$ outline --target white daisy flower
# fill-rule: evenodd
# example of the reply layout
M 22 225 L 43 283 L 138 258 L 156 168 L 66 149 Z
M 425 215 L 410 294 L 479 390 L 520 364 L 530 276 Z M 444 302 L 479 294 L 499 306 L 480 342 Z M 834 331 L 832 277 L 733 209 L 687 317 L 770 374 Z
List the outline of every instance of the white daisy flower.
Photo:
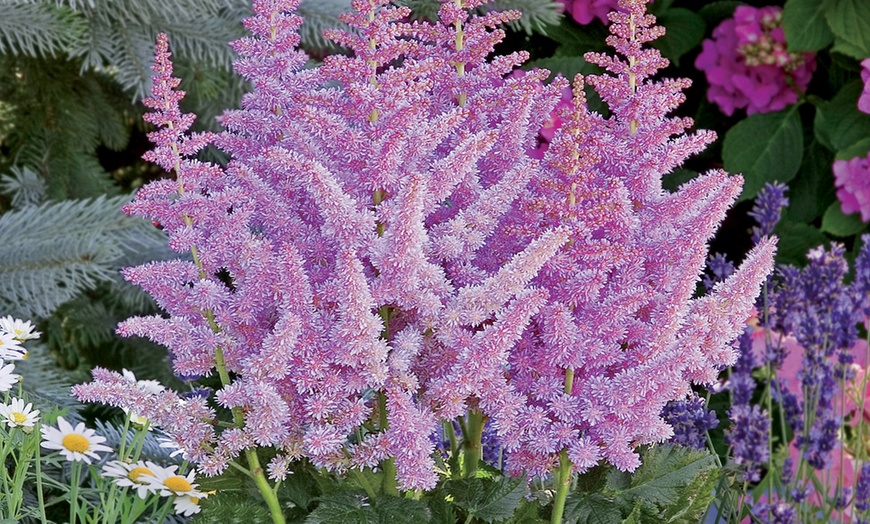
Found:
M 166 388 L 156 380 L 137 380 L 134 374 L 130 371 L 124 368 L 122 371 L 123 376 L 128 380 L 137 384 L 137 386 L 144 388 L 148 393 L 157 393 L 161 392 Z M 147 417 L 142 416 L 135 413 L 131 413 L 128 408 L 122 408 L 125 413 L 129 415 L 132 423 L 136 426 L 143 427 L 148 420 Z M 153 427 L 149 425 L 149 431 Z
M 4 331 L 0 330 L 0 360 L 19 360 L 26 359 L 28 352 L 13 335 Z
M 116 460 L 107 462 L 103 467 L 102 472 L 104 477 L 111 478 L 119 487 L 129 487 L 134 488 L 141 499 L 145 499 L 148 494 L 156 493 L 157 489 L 152 484 L 149 480 L 155 478 L 158 472 L 163 470 L 163 467 L 149 461 L 139 461 L 135 463 L 129 463 Z
M 44 427 L 42 447 L 47 449 L 58 450 L 69 461 L 84 461 L 90 464 L 92 458 L 99 460 L 100 456 L 96 452 L 109 452 L 113 449 L 102 444 L 107 438 L 97 435 L 94 430 L 85 427 L 83 422 L 78 423 L 74 428 L 62 417 L 57 417 L 58 428 L 48 426 Z
M 189 460 L 187 455 L 177 442 L 173 439 L 168 437 L 157 437 L 156 440 L 160 442 L 159 447 L 173 450 L 169 456 L 174 457 L 180 454 L 184 460 Z
M 0 392 L 4 392 L 9 391 L 17 384 L 21 377 L 17 374 L 12 373 L 14 369 L 14 364 L 8 364 L 4 366 L 2 360 L 0 360 Z
M 11 316 L 8 316 L 0 318 L 0 329 L 11 335 L 20 342 L 24 342 L 26 340 L 37 339 L 42 333 L 34 331 L 34 327 L 30 321 L 24 321 L 17 319 L 15 319 Z
M 0 413 L 6 420 L 8 427 L 13 428 L 33 428 L 40 412 L 37 410 L 32 410 L 32 404 L 28 402 L 25 406 L 23 399 L 13 398 L 11 404 L 0 404 Z
M 200 512 L 201 508 L 199 504 L 200 500 L 208 497 L 208 493 L 198 492 L 193 493 L 176 497 L 173 501 L 176 514 L 187 517 Z
M 173 465 L 156 472 L 153 477 L 143 477 L 155 490 L 159 490 L 161 496 L 177 496 L 188 495 L 195 496 L 199 493 L 196 489 L 198 485 L 194 482 L 195 474 L 195 470 L 191 470 L 185 477 L 176 473 L 178 466 Z

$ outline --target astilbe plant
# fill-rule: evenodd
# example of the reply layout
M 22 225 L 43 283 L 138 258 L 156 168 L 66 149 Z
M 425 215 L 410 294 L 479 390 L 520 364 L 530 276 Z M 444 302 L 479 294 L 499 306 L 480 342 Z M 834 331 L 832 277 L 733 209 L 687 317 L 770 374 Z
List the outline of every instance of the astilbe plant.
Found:
M 586 56 L 612 73 L 589 79 L 614 112 L 610 119 L 586 111 L 582 78 L 575 81 L 573 105 L 541 162 L 525 155 L 560 97 L 564 79 L 545 86 L 546 70 L 506 77 L 528 57 L 522 52 L 487 59 L 504 33 L 495 27 L 518 16 L 517 12 L 469 16 L 482 0 L 443 1 L 439 23 L 406 22 L 409 12 L 384 0 L 353 1 L 354 12 L 343 18 L 355 31 L 326 34 L 354 53 L 327 57 L 320 68 L 303 69 L 307 57 L 298 50 L 298 0 L 260 0 L 245 25 L 252 35 L 236 42 L 237 72 L 254 85 L 238 110 L 226 112 L 220 135 L 187 134 L 194 117 L 181 113 L 165 36 L 159 38 L 149 122 L 158 126 L 148 158 L 177 176 L 145 185 L 125 211 L 159 223 L 168 234 L 170 246 L 193 257 L 126 269 L 126 277 L 152 294 L 168 315 L 131 318 L 119 327 L 120 334 L 146 336 L 170 349 L 176 373 L 189 379 L 218 373 L 222 386 L 211 399 L 147 391 L 114 372 L 96 368 L 93 382 L 74 387 L 77 397 L 134 410 L 168 433 L 204 475 L 219 475 L 241 452 L 277 523 L 284 518 L 269 480 L 284 479 L 291 462 L 305 457 L 315 466 L 340 473 L 379 467 L 386 473 L 386 491 L 433 489 L 437 482 L 432 435 L 440 419 L 451 432 L 453 419 L 462 417 L 466 475 L 477 467 L 484 423 L 492 424 L 513 473 L 543 476 L 556 467 L 560 486 L 553 522 L 559 521 L 572 471 L 585 471 L 603 460 L 629 472 L 640 465 L 635 447 L 668 439 L 672 431 L 660 415 L 665 402 L 686 397 L 692 383 L 709 383 L 737 357 L 732 345 L 772 264 L 774 241 L 764 240 L 735 274 L 702 298 L 692 298 L 706 255 L 706 244 L 741 188 L 741 179 L 715 170 L 671 193 L 662 189 L 661 178 L 715 138 L 712 133 L 683 134 L 692 121 L 665 116 L 682 102 L 687 80 L 650 80 L 668 62 L 642 45 L 662 34 L 641 0 L 621 1 L 623 13 L 613 14 L 610 42 L 623 57 Z M 193 159 L 210 142 L 232 155 L 226 168 Z M 231 427 L 215 431 L 215 404 L 232 411 Z M 257 451 L 270 447 L 275 457 L 265 469 Z

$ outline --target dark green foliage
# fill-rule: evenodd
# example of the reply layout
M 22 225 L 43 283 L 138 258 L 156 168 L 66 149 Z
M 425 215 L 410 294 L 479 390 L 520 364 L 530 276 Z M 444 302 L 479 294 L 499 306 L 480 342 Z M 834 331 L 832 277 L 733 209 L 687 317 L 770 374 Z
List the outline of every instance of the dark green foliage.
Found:
M 400 498 L 383 495 L 374 500 L 368 498 L 364 492 L 343 490 L 332 493 L 321 498 L 318 506 L 305 520 L 305 524 L 416 524 L 428 522 L 430 517 L 430 513 L 427 507 L 421 502 L 412 499 Z
M 803 156 L 803 130 L 797 106 L 791 106 L 785 110 L 771 113 L 751 115 L 730 129 L 725 137 L 722 153 L 725 169 L 731 173 L 743 175 L 745 181 L 741 199 L 750 199 L 768 182 L 778 181 L 787 182 L 793 179 L 799 170 Z
M 511 517 L 520 505 L 522 499 L 526 492 L 526 480 L 522 477 L 500 477 L 495 479 L 475 478 L 471 479 L 453 480 L 446 482 L 445 487 L 446 492 L 452 496 L 454 504 L 465 511 L 469 515 L 489 523 L 502 521 Z
M 576 522 L 582 524 L 618 524 L 622 523 L 649 524 L 668 523 L 695 524 L 713 499 L 713 489 L 720 475 L 713 456 L 707 452 L 674 446 L 655 446 L 642 451 L 642 465 L 632 474 L 613 469 L 606 475 L 606 485 L 602 488 L 599 480 L 593 480 L 592 485 L 598 489 L 579 489 L 570 494 L 566 505 L 565 522 Z

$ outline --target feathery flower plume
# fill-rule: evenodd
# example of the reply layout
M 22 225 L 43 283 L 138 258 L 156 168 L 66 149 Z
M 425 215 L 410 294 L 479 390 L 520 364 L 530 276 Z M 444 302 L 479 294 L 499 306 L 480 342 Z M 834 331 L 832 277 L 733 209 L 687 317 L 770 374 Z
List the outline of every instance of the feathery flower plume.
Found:
M 566 114 L 529 189 L 498 232 L 523 239 L 535 234 L 531 223 L 568 229 L 569 241 L 546 263 L 533 282 L 548 291 L 548 298 L 532 319 L 510 356 L 503 383 L 480 400 L 480 408 L 489 416 L 505 447 L 509 471 L 540 474 L 554 468 L 563 449 L 581 473 L 603 459 L 623 470 L 634 470 L 640 463 L 635 446 L 670 439 L 673 429 L 659 416 L 668 401 L 686 398 L 692 383 L 712 383 L 722 368 L 733 363 L 737 355 L 731 344 L 739 334 L 773 262 L 774 241 L 766 240 L 750 253 L 742 266 L 707 296 L 692 299 L 706 256 L 706 245 L 740 191 L 741 179 L 714 170 L 670 193 L 662 189 L 661 178 L 716 138 L 710 131 L 684 135 L 692 120 L 666 116 L 683 101 L 687 80 L 651 81 L 650 77 L 668 64 L 656 50 L 642 46 L 664 32 L 645 11 L 645 1 L 621 1 L 621 12 L 612 13 L 609 42 L 621 57 L 589 53 L 586 59 L 607 69 L 611 74 L 586 79 L 610 106 L 613 116 L 608 119 L 586 112 L 582 78 L 575 79 L 573 112 Z M 487 255 L 503 258 L 502 251 L 492 250 Z M 506 251 L 512 244 L 505 242 L 496 245 Z

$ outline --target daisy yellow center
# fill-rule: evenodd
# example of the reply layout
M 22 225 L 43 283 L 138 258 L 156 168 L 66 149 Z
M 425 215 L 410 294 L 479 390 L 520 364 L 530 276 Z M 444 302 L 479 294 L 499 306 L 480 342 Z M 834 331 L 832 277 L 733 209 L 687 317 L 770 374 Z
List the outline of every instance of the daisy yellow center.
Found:
M 143 475 L 147 475 L 154 476 L 153 472 L 149 469 L 144 467 L 137 467 L 128 472 L 128 478 L 132 481 L 136 483 L 142 484 L 146 484 L 146 481 L 139 479 Z
M 63 437 L 62 444 L 66 449 L 73 452 L 84 453 L 90 448 L 90 443 L 86 437 L 78 434 L 70 434 Z
M 27 419 L 26 415 L 23 414 L 19 412 L 12 412 L 10 417 L 12 421 L 18 424 L 24 423 Z
M 191 501 L 194 505 L 198 505 L 200 499 L 195 497 L 190 497 L 190 503 Z
M 179 476 L 173 476 L 168 478 L 164 481 L 164 485 L 169 489 L 176 492 L 186 492 L 191 490 L 192 488 L 191 484 L 183 477 Z

